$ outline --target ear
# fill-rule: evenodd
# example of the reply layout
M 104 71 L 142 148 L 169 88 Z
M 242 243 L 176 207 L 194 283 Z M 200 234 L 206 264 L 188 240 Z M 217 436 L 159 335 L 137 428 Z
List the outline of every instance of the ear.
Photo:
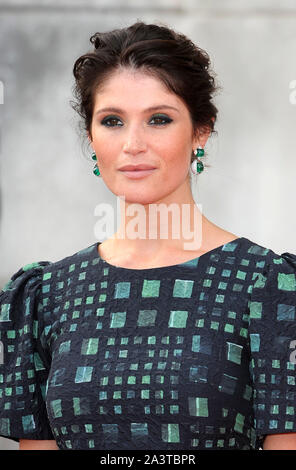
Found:
M 193 142 L 194 148 L 193 150 L 200 146 L 200 147 L 204 148 L 209 137 L 211 133 L 211 131 L 210 127 L 206 126 L 203 127 L 198 129 L 197 134 L 195 137 Z
M 90 143 L 92 143 L 92 139 L 91 135 L 89 131 L 87 131 L 87 136 L 89 140 Z
M 193 145 L 194 143 L 194 148 L 193 150 L 197 149 L 197 147 L 202 147 L 203 149 L 206 145 L 206 144 L 211 132 L 208 128 L 207 130 L 199 130 L 199 131 L 196 138 L 194 140 Z

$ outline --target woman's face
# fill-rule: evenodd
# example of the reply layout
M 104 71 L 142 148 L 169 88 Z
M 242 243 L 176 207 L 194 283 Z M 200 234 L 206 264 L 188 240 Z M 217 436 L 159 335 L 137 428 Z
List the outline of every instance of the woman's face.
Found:
M 130 70 L 126 68 L 115 72 L 98 92 L 95 98 L 90 140 L 97 157 L 97 161 L 101 176 L 110 190 L 117 196 L 124 196 L 126 202 L 144 204 L 160 202 L 166 198 L 174 200 L 178 193 L 183 195 L 185 187 L 190 187 L 190 181 L 188 177 L 192 152 L 199 144 L 198 140 L 193 140 L 191 119 L 187 107 L 179 97 L 166 89 L 160 80 L 142 72 Z M 124 165 L 143 165 L 150 165 L 154 170 L 145 173 L 138 172 L 139 177 L 134 177 L 135 173 L 128 173 L 121 170 Z M 103 112 L 103 108 L 113 108 Z

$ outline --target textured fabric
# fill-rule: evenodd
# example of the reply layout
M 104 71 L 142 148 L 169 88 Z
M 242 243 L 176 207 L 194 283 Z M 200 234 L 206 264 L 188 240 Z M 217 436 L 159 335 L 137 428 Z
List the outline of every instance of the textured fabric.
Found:
M 262 436 L 274 433 L 296 432 L 295 408 L 296 404 L 295 363 L 296 255 L 289 253 L 278 254 L 245 238 L 241 237 L 190 261 L 172 266 L 136 270 L 111 265 L 98 255 L 98 243 L 56 262 L 42 261 L 23 266 L 13 275 L 0 294 L 0 338 L 3 348 L 3 362 L 0 366 L 0 435 L 13 439 L 55 439 L 60 449 L 137 449 L 141 450 L 256 449 L 262 444 Z

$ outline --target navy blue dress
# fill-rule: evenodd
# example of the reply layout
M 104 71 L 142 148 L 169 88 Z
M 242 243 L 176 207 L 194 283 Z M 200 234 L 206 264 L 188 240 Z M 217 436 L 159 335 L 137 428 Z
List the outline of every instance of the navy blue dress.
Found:
M 17 441 L 21 439 L 55 439 L 59 449 L 175 450 L 226 449 L 259 449 L 265 434 L 296 432 L 295 408 L 296 404 L 296 321 L 296 255 L 289 253 L 278 254 L 242 236 L 185 263 L 158 268 L 130 269 L 111 265 L 99 256 L 97 243 L 55 262 L 41 261 L 23 266 L 12 276 L 0 294 L 0 338 L 1 342 L 0 387 L 0 435 Z

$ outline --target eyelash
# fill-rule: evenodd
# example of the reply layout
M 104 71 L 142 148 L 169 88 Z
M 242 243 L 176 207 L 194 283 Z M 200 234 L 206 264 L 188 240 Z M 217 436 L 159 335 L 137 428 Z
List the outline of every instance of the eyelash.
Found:
M 116 127 L 121 127 L 123 126 L 119 126 L 107 125 L 106 123 L 111 120 L 115 120 L 119 121 L 121 119 L 119 119 L 114 116 L 108 116 L 101 121 L 101 124 L 105 126 L 106 127 L 111 127 L 109 128 Z M 166 122 L 160 124 L 156 124 L 156 126 L 165 126 L 163 125 L 168 124 L 173 120 L 169 118 L 168 117 L 156 115 L 157 116 L 153 116 L 152 119 L 159 119 Z

